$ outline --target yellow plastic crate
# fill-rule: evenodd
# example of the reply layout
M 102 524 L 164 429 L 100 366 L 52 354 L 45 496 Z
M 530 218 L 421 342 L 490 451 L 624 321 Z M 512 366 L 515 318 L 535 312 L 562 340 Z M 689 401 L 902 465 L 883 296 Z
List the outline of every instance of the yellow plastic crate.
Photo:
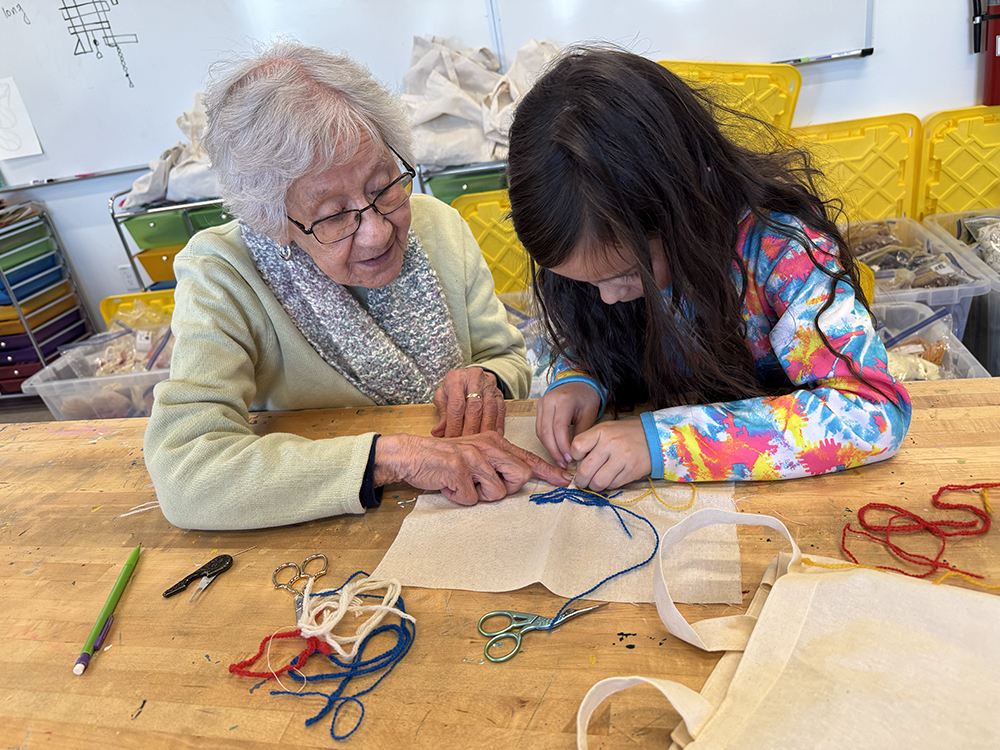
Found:
M 835 197 L 843 199 L 848 220 L 859 221 L 913 216 L 915 210 L 916 186 L 919 172 L 920 122 L 915 115 L 903 113 L 884 116 L 794 128 L 791 133 L 800 146 L 808 148 L 816 158 L 816 165 L 826 174 L 827 182 L 826 189 Z
M 174 289 L 168 289 L 115 296 L 103 299 L 100 304 L 100 310 L 105 323 L 110 322 L 111 318 L 121 309 L 131 309 L 134 305 L 135 301 L 139 300 L 155 309 L 161 310 L 171 315 L 174 308 Z
M 935 214 L 970 211 L 1000 205 L 1000 106 L 978 106 L 935 113 L 924 124 L 916 208 L 919 218 Z
M 528 286 L 528 258 L 523 246 L 517 238 L 509 217 L 510 205 L 506 189 L 458 196 L 452 203 L 469 225 L 494 278 L 495 289 L 498 294 L 527 290 Z
M 693 82 L 706 84 L 725 83 L 735 98 L 724 103 L 757 116 L 784 130 L 790 130 L 801 85 L 801 72 L 793 66 L 785 64 L 720 63 L 691 61 L 662 60 L 658 63 L 681 77 Z

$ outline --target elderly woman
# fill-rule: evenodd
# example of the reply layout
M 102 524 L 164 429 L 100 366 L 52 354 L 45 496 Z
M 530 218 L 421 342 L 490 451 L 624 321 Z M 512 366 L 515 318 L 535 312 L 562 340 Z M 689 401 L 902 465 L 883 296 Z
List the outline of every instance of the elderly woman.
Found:
M 526 397 L 530 373 L 521 336 L 508 324 L 480 250 L 461 216 L 432 197 L 411 194 L 413 174 L 408 121 L 397 103 L 364 69 L 348 58 L 293 44 L 278 44 L 256 58 L 232 65 L 207 91 L 208 128 L 205 139 L 226 203 L 240 220 L 198 233 L 176 259 L 175 345 L 169 380 L 158 385 L 145 441 L 145 457 L 166 519 L 185 528 L 238 529 L 283 525 L 344 513 L 358 513 L 379 503 L 382 485 L 398 482 L 441 492 L 460 505 L 498 499 L 520 488 L 532 474 L 564 486 L 572 477 L 503 439 L 504 397 Z M 374 434 L 318 440 L 280 433 L 258 436 L 249 422 L 249 411 L 423 403 L 433 400 L 442 417 L 430 437 Z

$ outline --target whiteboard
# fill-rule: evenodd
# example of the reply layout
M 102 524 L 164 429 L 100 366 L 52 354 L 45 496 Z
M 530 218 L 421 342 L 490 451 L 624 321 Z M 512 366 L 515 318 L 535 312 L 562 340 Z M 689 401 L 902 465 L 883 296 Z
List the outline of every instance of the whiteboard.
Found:
M 184 137 L 174 122 L 203 87 L 211 62 L 282 34 L 331 51 L 344 51 L 369 67 L 375 76 L 397 91 L 408 68 L 413 35 L 451 37 L 467 47 L 493 47 L 508 64 L 519 47 L 532 38 L 567 43 L 601 38 L 617 42 L 648 58 L 765 62 L 857 50 L 871 43 L 871 0 L 469 0 L 0 0 L 0 79 L 14 78 L 45 153 L 0 162 L 0 172 L 9 186 L 143 165 Z
M 209 64 L 236 51 L 248 51 L 253 40 L 268 40 L 282 34 L 331 51 L 344 51 L 366 65 L 393 90 L 401 90 L 401 80 L 408 69 L 413 35 L 455 37 L 468 47 L 492 46 L 486 4 L 480 0 L 144 0 L 3 0 L 0 8 L 21 7 L 10 15 L 0 11 L 0 79 L 13 76 L 45 153 L 40 155 L 0 161 L 0 171 L 9 186 L 145 164 L 184 137 L 176 124 L 177 117 L 192 106 L 194 93 L 203 90 Z
M 496 0 L 507 62 L 513 61 L 514 52 L 531 38 L 566 43 L 599 39 L 613 42 L 652 59 L 696 60 L 700 61 L 766 63 L 836 55 L 871 47 L 873 0 L 630 0 L 626 2 L 608 2 L 604 0 Z

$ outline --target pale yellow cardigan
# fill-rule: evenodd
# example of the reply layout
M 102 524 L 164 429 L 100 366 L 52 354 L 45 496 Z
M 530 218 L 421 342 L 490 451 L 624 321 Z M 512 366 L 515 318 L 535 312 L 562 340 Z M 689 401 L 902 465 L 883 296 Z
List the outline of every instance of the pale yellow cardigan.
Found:
M 172 323 L 175 339 L 170 379 L 157 385 L 153 410 L 145 436 L 144 455 L 164 516 L 178 527 L 204 529 L 245 529 L 284 525 L 345 513 L 362 513 L 359 493 L 374 434 L 316 440 L 283 433 L 264 434 L 266 422 L 250 425 L 251 411 L 366 406 L 374 404 L 327 363 L 304 338 L 263 282 L 243 241 L 237 222 L 199 232 L 174 261 L 177 285 Z M 452 208 L 426 195 L 412 196 L 412 227 L 441 281 L 465 365 L 479 365 L 500 375 L 516 399 L 528 396 L 530 372 L 521 335 L 507 321 L 503 307 L 495 296 L 492 276 L 465 221 Z

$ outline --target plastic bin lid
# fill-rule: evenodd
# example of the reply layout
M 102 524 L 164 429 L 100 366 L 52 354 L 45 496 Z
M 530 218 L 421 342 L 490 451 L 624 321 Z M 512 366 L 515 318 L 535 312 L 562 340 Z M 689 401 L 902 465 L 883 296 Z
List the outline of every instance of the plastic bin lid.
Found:
M 509 198 L 506 189 L 462 195 L 455 199 L 452 203 L 469 225 L 494 278 L 496 293 L 523 291 L 527 288 L 527 254 L 515 233 L 511 221 L 507 217 L 510 210 Z
M 911 113 L 889 115 L 794 128 L 791 133 L 812 151 L 820 168 L 844 202 L 844 207 L 849 220 L 871 220 L 913 215 L 915 206 L 921 127 L 919 119 Z
M 682 77 L 692 81 L 708 83 L 721 81 L 731 85 L 739 92 L 740 100 L 734 103 L 736 107 L 757 115 L 768 115 L 772 124 L 784 130 L 790 130 L 801 85 L 801 73 L 796 67 L 786 64 L 765 64 L 661 60 L 660 64 Z
M 918 219 L 933 214 L 966 211 L 1000 205 L 1000 106 L 977 106 L 939 112 L 928 118 L 924 125 L 918 193 L 916 207 Z
M 135 301 L 140 300 L 151 307 L 163 310 L 172 314 L 174 306 L 174 289 L 169 289 L 114 296 L 103 299 L 100 304 L 100 310 L 105 323 L 108 323 L 118 310 L 125 308 L 133 308 Z

